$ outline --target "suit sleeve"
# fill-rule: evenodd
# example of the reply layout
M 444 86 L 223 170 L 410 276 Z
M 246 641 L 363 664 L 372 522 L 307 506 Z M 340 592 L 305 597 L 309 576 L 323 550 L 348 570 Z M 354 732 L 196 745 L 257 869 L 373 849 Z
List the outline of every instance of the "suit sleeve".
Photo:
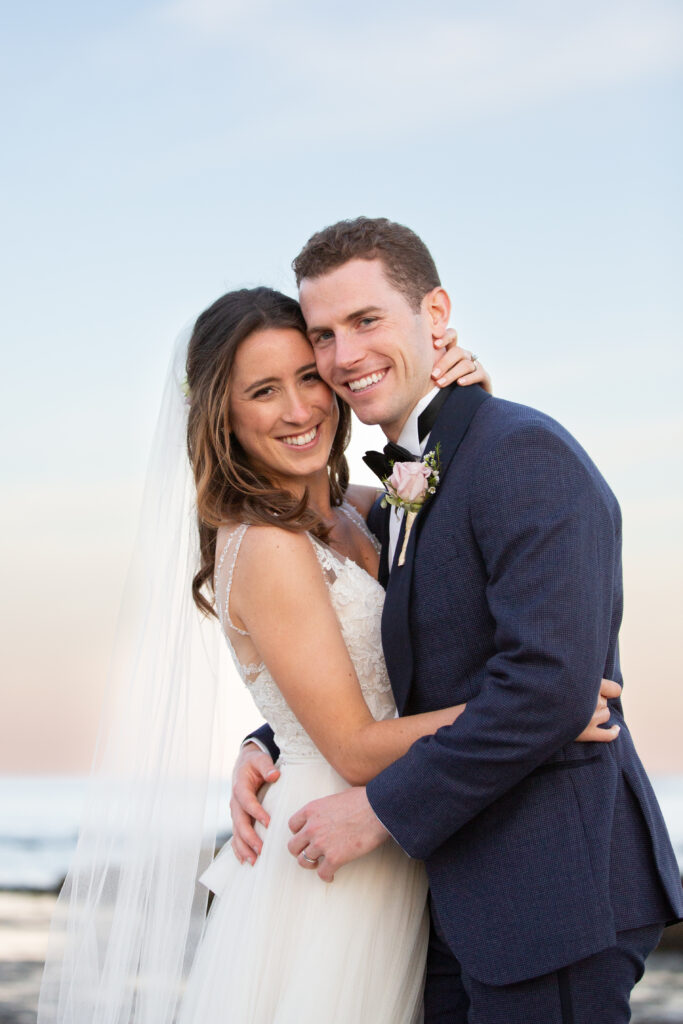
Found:
M 613 580 L 619 564 L 616 541 L 618 506 L 598 475 L 564 439 L 542 425 L 524 425 L 492 445 L 481 460 L 471 487 L 471 528 L 485 566 L 488 604 L 494 624 L 494 647 L 481 689 L 454 724 L 416 742 L 407 754 L 377 776 L 366 788 L 372 808 L 393 836 L 412 857 L 425 858 L 487 806 L 508 791 L 583 730 L 594 712 L 608 646 L 613 607 Z M 457 600 L 458 580 L 456 575 L 443 581 Z
M 251 733 L 244 739 L 243 743 L 253 740 L 266 749 L 275 763 L 280 755 L 279 749 L 274 740 L 274 733 L 270 726 L 266 723 L 257 730 Z

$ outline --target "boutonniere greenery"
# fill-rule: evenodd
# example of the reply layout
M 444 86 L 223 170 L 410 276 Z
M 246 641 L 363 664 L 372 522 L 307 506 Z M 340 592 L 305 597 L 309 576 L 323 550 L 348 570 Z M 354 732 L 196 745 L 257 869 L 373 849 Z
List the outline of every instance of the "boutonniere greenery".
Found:
M 439 483 L 439 444 L 436 449 L 425 454 L 420 461 L 393 462 L 391 475 L 383 480 L 385 491 L 380 507 L 392 506 L 403 510 L 406 516 L 406 525 L 402 548 L 398 560 L 399 567 L 404 564 L 411 530 L 417 515 L 428 499 L 434 494 Z

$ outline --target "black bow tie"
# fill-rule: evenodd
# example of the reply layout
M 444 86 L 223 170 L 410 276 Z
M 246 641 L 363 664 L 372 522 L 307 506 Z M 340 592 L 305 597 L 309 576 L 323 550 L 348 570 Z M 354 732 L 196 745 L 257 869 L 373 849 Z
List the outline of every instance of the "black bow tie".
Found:
M 363 457 L 363 462 L 382 480 L 391 475 L 393 462 L 401 462 L 420 461 L 421 456 L 415 455 L 401 446 L 390 441 L 385 445 L 383 452 L 375 451 L 367 451 Z M 420 414 L 417 423 L 420 444 L 431 431 L 440 410 L 454 385 L 440 390 Z
M 372 450 L 365 453 L 363 460 L 370 469 L 378 476 L 381 481 L 390 476 L 392 472 L 393 463 L 419 461 L 420 457 L 413 454 L 408 450 L 393 442 L 388 442 L 382 452 Z

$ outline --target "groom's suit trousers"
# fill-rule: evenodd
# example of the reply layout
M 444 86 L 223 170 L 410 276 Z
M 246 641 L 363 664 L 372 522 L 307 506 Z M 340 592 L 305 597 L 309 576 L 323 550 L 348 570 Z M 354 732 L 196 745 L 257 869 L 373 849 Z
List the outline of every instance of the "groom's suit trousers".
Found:
M 646 957 L 656 947 L 662 932 L 661 924 L 617 933 L 615 945 L 581 961 L 546 975 L 509 986 L 496 987 L 483 984 L 461 970 L 448 948 L 434 935 L 430 944 L 424 1024 L 628 1024 L 631 1018 L 629 999 L 633 987 L 643 975 Z

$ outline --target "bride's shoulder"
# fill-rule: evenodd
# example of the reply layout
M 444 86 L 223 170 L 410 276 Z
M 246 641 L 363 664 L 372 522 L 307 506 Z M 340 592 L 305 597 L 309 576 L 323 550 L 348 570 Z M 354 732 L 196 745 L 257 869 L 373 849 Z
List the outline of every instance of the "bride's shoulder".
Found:
M 244 622 L 263 621 L 264 609 L 282 609 L 303 600 L 313 604 L 326 598 L 326 590 L 318 556 L 310 537 L 303 531 L 293 531 L 267 525 L 255 525 L 249 527 L 244 534 L 234 572 L 233 585 L 236 612 Z
M 244 533 L 240 549 L 240 561 L 247 572 L 269 579 L 284 577 L 289 573 L 316 562 L 316 556 L 308 534 L 301 530 L 289 530 L 271 525 L 259 524 L 250 526 Z

